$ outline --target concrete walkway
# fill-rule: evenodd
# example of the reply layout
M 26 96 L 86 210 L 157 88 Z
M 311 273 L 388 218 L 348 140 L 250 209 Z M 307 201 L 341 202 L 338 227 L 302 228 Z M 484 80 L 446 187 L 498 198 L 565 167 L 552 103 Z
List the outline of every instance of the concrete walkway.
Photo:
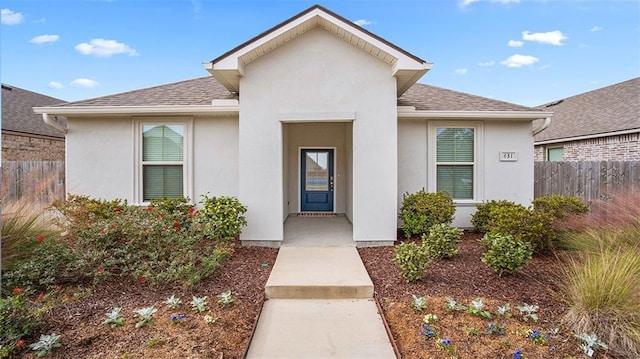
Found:
M 394 351 L 373 298 L 373 286 L 355 247 L 301 247 L 290 246 L 281 248 L 265 288 L 266 300 L 246 358 L 280 359 L 285 358 L 367 358 L 396 359 Z

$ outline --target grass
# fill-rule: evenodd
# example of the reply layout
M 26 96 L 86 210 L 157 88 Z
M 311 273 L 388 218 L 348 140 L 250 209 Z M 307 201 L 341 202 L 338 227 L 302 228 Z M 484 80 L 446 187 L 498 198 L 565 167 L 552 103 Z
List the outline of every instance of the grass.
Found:
M 33 248 L 37 243 L 38 237 L 47 238 L 55 235 L 59 235 L 60 231 L 54 226 L 51 220 L 47 215 L 40 207 L 33 205 L 31 201 L 25 199 L 10 203 L 2 208 L 2 266 L 3 270 L 9 269 L 17 262 L 29 256 Z
M 563 271 L 562 287 L 570 309 L 564 319 L 575 333 L 593 333 L 610 346 L 609 353 L 621 358 L 640 358 L 640 193 L 628 195 L 617 195 L 608 203 L 598 203 L 590 215 L 582 221 L 569 223 L 570 231 L 564 234 L 563 239 L 564 246 L 578 251 L 569 256 Z

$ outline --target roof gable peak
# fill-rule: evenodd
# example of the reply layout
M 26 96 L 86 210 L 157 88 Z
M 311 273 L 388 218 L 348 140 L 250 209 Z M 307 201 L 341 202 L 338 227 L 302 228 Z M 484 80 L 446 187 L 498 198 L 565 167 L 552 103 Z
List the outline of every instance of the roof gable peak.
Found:
M 398 96 L 403 93 L 431 68 L 431 64 L 387 41 L 339 15 L 319 5 L 315 5 L 234 48 L 213 60 L 203 64 L 210 73 L 231 92 L 239 92 L 239 81 L 244 73 L 244 66 L 311 30 L 315 28 L 321 28 L 390 65 L 398 83 Z

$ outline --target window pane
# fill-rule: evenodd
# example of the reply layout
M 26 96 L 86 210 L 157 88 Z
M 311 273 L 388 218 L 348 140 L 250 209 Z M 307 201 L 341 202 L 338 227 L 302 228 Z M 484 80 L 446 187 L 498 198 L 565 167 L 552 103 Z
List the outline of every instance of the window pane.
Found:
M 559 148 L 549 148 L 548 151 L 548 161 L 563 161 L 563 148 L 561 147 Z
M 436 128 L 436 144 L 437 162 L 474 162 L 474 128 Z
M 143 168 L 143 200 L 147 201 L 153 199 L 159 199 L 167 197 L 174 198 L 183 197 L 183 165 L 145 165 Z
M 143 125 L 143 161 L 183 161 L 183 125 Z
M 473 165 L 437 165 L 437 191 L 448 191 L 454 199 L 473 199 Z
M 305 191 L 328 191 L 329 189 L 328 153 L 329 152 L 306 152 L 305 177 Z

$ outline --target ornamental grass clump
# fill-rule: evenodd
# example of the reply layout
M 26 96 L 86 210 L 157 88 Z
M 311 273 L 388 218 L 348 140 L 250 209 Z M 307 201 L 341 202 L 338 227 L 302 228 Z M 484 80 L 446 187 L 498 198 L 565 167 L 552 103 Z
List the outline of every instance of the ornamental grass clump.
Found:
M 447 224 L 451 224 L 455 213 L 455 207 L 452 199 L 449 193 L 445 191 L 434 193 L 427 192 L 423 189 L 413 194 L 404 193 L 399 218 L 403 221 L 402 229 L 406 237 L 419 236 L 426 234 L 433 225 L 442 223 Z

